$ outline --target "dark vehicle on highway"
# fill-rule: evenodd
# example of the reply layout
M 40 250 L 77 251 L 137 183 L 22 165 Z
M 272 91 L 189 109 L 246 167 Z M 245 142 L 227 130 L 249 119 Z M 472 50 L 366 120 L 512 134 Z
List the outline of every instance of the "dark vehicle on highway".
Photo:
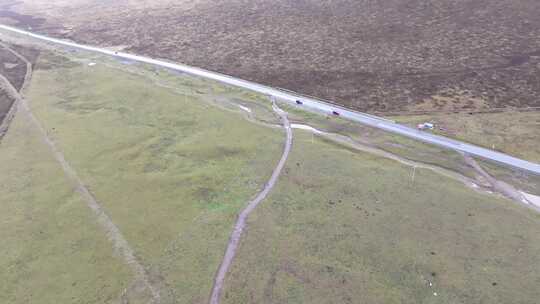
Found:
M 303 104 L 303 102 L 299 100 L 296 100 L 296 104 L 301 105 Z
M 332 114 L 338 116 L 340 115 L 340 113 L 336 111 L 332 111 Z

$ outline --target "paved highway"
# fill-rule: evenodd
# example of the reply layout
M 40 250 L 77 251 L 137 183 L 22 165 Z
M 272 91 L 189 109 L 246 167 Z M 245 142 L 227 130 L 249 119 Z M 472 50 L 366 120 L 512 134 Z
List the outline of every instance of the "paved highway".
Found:
M 296 100 L 300 100 L 304 103 L 300 106 L 309 110 L 327 113 L 338 112 L 341 117 L 373 127 L 446 148 L 466 153 L 505 165 L 524 170 L 540 175 L 540 164 L 527 161 L 502 153 L 470 144 L 410 128 L 385 119 L 351 110 L 313 98 L 308 98 L 300 95 L 226 75 L 194 67 L 121 52 L 116 52 L 101 48 L 83 45 L 30 32 L 4 25 L 0 25 L 1 29 L 60 45 L 118 57 L 163 67 L 218 81 L 227 84 L 247 89 L 271 96 L 292 104 L 296 104 Z

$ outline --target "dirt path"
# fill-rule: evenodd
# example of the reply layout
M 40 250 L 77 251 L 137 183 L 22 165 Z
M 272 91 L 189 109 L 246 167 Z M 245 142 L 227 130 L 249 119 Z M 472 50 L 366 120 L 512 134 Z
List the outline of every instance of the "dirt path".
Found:
M 269 180 L 265 185 L 263 189 L 254 199 L 249 202 L 247 206 L 239 215 L 228 243 L 224 257 L 215 277 L 210 299 L 209 304 L 220 304 L 220 295 L 222 290 L 225 277 L 235 256 L 242 233 L 246 225 L 246 220 L 249 215 L 266 197 L 276 183 L 281 172 L 285 164 L 292 146 L 292 130 L 286 113 L 279 108 L 274 102 L 273 107 L 274 111 L 280 116 L 286 131 L 286 140 L 282 156 L 278 164 L 275 168 Z
M 17 105 L 17 114 L 26 116 L 36 128 L 51 151 L 54 157 L 61 166 L 66 176 L 74 186 L 77 192 L 79 192 L 89 207 L 95 214 L 98 222 L 106 232 L 109 239 L 114 245 L 115 252 L 121 256 L 134 272 L 135 276 L 135 280 L 149 290 L 152 296 L 152 303 L 160 303 L 160 298 L 159 291 L 151 283 L 146 271 L 136 258 L 133 250 L 118 228 L 112 221 L 92 194 L 84 184 L 75 171 L 66 160 L 63 154 L 57 147 L 53 141 L 48 137 L 47 133 L 33 114 L 30 109 L 25 99 L 16 90 L 6 78 L 0 75 L 0 85 L 14 98 Z M 30 68 L 26 72 L 31 74 L 31 65 L 25 58 L 19 55 L 27 64 Z M 31 76 L 27 75 L 22 89 L 28 84 L 26 80 Z
M 511 185 L 502 181 L 498 180 L 493 177 L 478 164 L 474 158 L 467 154 L 463 154 L 466 163 L 482 176 L 491 186 L 493 190 L 505 196 L 506 197 L 515 201 L 526 205 L 537 211 L 540 211 L 540 208 L 534 203 L 529 201 L 525 195 L 521 192 Z

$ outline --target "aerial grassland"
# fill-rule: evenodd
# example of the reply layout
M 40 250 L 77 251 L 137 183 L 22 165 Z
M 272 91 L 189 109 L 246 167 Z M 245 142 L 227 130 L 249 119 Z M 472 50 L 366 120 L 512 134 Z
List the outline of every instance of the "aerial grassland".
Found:
M 283 131 L 247 121 L 237 106 L 234 111 L 220 108 L 212 101 L 221 97 L 219 90 L 196 90 L 191 85 L 199 80 L 190 80 L 188 85 L 182 84 L 188 76 L 178 76 L 177 86 L 173 89 L 158 84 L 150 77 L 125 71 L 123 62 L 93 65 L 44 51 L 37 63 L 27 97 L 31 109 L 50 137 L 122 233 L 149 274 L 151 282 L 159 289 L 163 301 L 176 301 L 180 303 L 205 302 L 237 213 L 266 181 L 279 157 L 284 138 Z M 135 292 L 128 286 L 125 298 L 132 300 Z
M 69 303 L 117 303 L 122 292 L 129 284 L 132 279 L 132 273 L 114 251 L 105 233 L 97 223 L 95 219 L 58 164 L 38 132 L 24 113 L 18 112 L 11 124 L 9 131 L 0 144 L 0 238 L 1 242 L 0 250 L 0 303 L 39 303 L 46 304 Z
M 339 119 L 305 112 L 295 106 L 282 106 L 292 123 L 322 130 L 316 135 L 294 130 L 293 149 L 277 185 L 250 216 L 232 267 L 226 277 L 222 303 L 474 303 L 534 303 L 540 294 L 536 287 L 540 281 L 540 214 L 496 192 L 460 154 Z M 267 97 L 164 69 L 37 42 L 31 47 L 43 47 L 34 65 L 32 81 L 23 93 L 30 109 L 48 137 L 76 173 L 133 250 L 136 261 L 142 265 L 151 285 L 159 291 L 161 303 L 206 303 L 238 212 L 263 188 L 281 155 L 285 135 Z M 81 302 L 100 303 L 146 303 L 148 294 L 142 292 L 132 271 L 111 244 L 92 211 L 87 208 L 43 142 L 45 134 L 36 134 L 21 112 L 0 145 L 0 206 L 7 211 L 0 218 L 0 235 L 7 240 L 7 248 L 0 249 L 0 266 L 6 265 L 6 287 L 0 287 L 8 303 L 28 303 L 35 293 L 47 303 Z M 488 171 L 534 190 L 538 188 L 538 179 L 520 176 L 491 164 L 481 163 Z
M 537 287 L 540 280 L 540 240 L 540 215 L 514 202 L 467 188 L 460 183 L 425 169 L 416 169 L 413 177 L 413 168 L 373 155 L 349 150 L 301 131 L 296 131 L 294 147 L 282 177 L 267 202 L 259 207 L 249 221 L 249 228 L 228 278 L 223 296 L 223 303 L 497 303 L 535 303 L 540 295 Z

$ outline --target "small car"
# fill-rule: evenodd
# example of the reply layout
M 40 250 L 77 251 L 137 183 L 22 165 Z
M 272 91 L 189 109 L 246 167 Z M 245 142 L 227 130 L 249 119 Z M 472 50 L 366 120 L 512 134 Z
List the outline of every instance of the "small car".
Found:
M 301 105 L 303 104 L 303 102 L 299 100 L 296 100 L 296 104 Z
M 340 113 L 336 111 L 332 111 L 332 114 L 338 116 L 340 116 Z

